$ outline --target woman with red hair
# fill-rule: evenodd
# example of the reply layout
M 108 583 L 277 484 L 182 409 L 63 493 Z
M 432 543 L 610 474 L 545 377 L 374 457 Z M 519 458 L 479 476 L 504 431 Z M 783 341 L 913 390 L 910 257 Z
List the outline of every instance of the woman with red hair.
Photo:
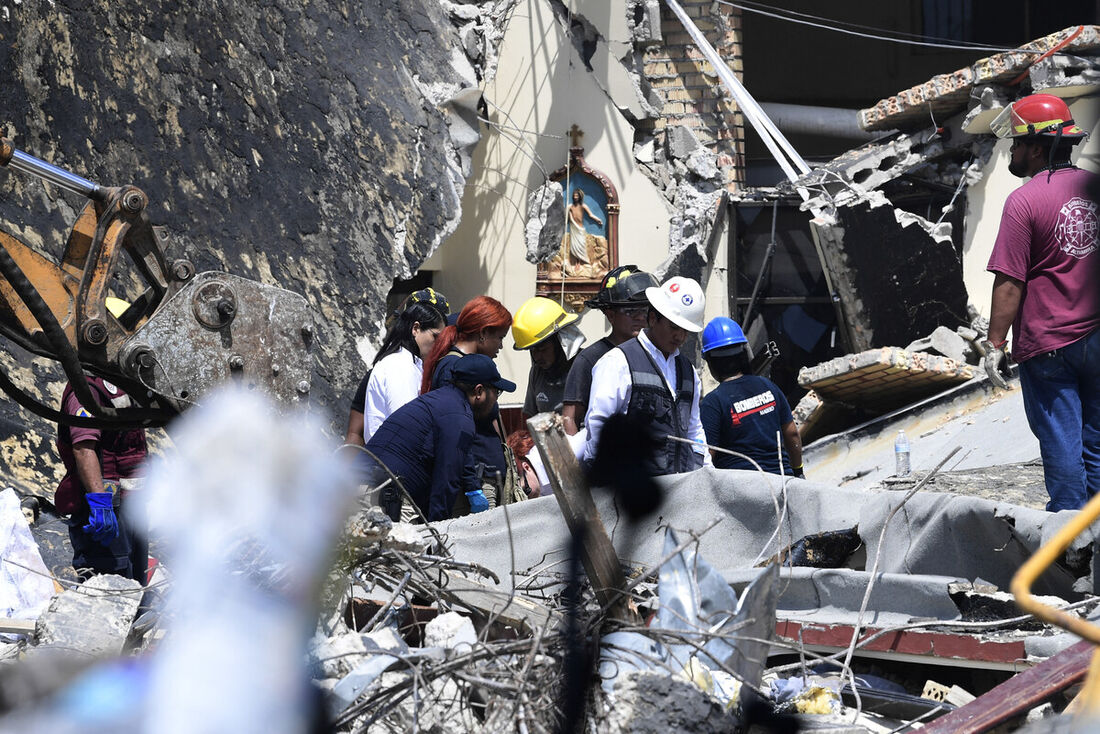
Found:
M 487 296 L 480 296 L 468 302 L 459 314 L 455 325 L 449 325 L 438 336 L 431 351 L 425 360 L 421 393 L 449 384 L 456 363 L 462 356 L 475 353 L 495 358 L 499 352 L 511 324 L 511 314 L 499 301 Z M 499 410 L 494 408 L 493 414 L 485 419 L 475 419 L 477 433 L 470 449 L 483 480 L 499 490 L 508 474 L 507 463 L 503 449 L 503 433 L 500 427 Z

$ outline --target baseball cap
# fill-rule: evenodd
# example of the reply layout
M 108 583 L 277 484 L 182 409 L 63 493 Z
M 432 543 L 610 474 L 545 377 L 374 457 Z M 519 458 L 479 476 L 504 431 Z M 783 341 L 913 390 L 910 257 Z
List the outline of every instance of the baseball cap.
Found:
M 481 354 L 464 355 L 457 361 L 452 377 L 453 381 L 469 385 L 489 385 L 506 392 L 513 392 L 516 388 L 516 384 L 501 377 L 493 360 L 488 356 Z

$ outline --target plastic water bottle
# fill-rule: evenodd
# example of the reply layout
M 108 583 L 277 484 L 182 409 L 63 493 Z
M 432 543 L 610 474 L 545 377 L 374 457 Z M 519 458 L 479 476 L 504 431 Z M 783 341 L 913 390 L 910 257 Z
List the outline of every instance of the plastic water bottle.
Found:
M 903 430 L 899 430 L 894 445 L 896 465 L 896 471 L 895 473 L 897 477 L 904 477 L 910 475 L 910 443 Z

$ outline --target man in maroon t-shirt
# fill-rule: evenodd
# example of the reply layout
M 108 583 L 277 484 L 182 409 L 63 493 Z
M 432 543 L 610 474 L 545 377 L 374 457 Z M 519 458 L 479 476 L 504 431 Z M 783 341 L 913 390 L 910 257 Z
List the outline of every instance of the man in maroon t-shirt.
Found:
M 59 514 L 71 514 L 69 533 L 74 552 L 73 565 L 84 578 L 97 573 L 117 574 L 145 583 L 148 563 L 148 543 L 144 535 L 143 523 L 138 520 L 136 503 L 127 500 L 141 465 L 148 452 L 144 429 L 107 430 L 59 425 L 57 447 L 67 473 L 56 490 L 55 501 Z M 87 382 L 93 396 L 100 404 L 120 408 L 129 406 L 130 397 L 118 387 L 100 378 L 87 376 Z M 71 416 L 90 417 L 91 413 L 79 401 L 70 385 L 66 386 L 62 399 L 62 412 Z
M 1097 283 L 1097 205 L 1086 192 L 1091 176 L 1070 163 L 1071 148 L 1086 134 L 1074 124 L 1066 103 L 1054 95 L 1034 94 L 1017 101 L 1004 110 L 991 125 L 996 136 L 1013 138 L 1009 170 L 1018 177 L 1031 178 L 1007 198 L 999 231 L 987 269 L 995 274 L 985 364 L 990 379 L 1000 387 L 1008 387 L 1001 374 L 1010 324 L 1013 332 L 1012 358 L 1019 364 L 1026 417 L 1040 444 L 1050 511 L 1079 509 L 1100 490 L 1100 287 Z

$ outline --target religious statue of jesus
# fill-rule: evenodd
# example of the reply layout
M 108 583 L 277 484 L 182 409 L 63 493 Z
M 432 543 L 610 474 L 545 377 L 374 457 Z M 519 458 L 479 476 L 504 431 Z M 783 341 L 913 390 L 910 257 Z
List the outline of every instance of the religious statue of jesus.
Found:
M 598 227 L 603 227 L 603 221 L 592 212 L 584 202 L 584 192 L 579 188 L 574 188 L 572 194 L 572 203 L 569 207 L 569 253 L 573 261 L 585 264 L 591 263 L 587 242 L 587 234 L 584 224 L 584 219 L 586 215 L 597 223 Z

